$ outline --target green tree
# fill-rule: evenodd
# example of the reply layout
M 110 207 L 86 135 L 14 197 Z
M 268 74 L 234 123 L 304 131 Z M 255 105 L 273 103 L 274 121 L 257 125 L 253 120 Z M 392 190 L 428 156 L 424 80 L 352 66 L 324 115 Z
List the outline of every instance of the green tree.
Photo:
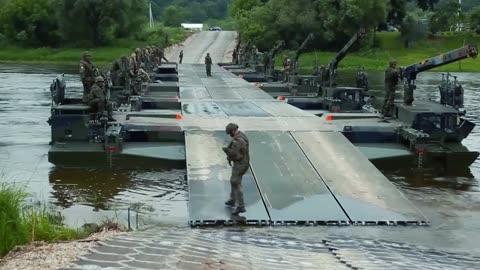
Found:
M 399 25 L 402 24 L 403 20 L 407 14 L 406 7 L 407 0 L 390 0 L 390 6 L 387 17 L 387 22 L 391 23 L 395 25 Z
M 259 0 L 232 0 L 232 2 L 229 7 L 229 11 L 231 16 L 235 18 L 239 18 L 243 16 L 247 12 L 251 12 L 254 7 L 261 6 L 262 2 Z
M 184 23 L 184 21 L 186 17 L 186 11 L 181 8 L 172 5 L 170 6 L 169 6 L 164 9 L 162 18 L 165 25 L 168 26 L 176 26 L 174 27 L 180 26 L 183 21 Z
M 50 16 L 54 12 L 52 0 L 13 0 L 9 1 L 3 1 L 3 5 L 0 11 L 0 32 L 4 33 L 8 40 L 19 43 L 23 45 L 38 46 L 54 46 L 59 44 L 59 39 L 57 23 L 54 17 Z
M 478 34 L 480 34 L 480 7 L 477 7 L 469 13 L 469 20 L 470 28 Z
M 140 31 L 144 21 L 146 21 L 147 7 L 147 0 L 57 0 L 58 9 L 57 12 L 61 35 L 66 41 L 80 45 L 101 45 L 109 43 L 115 38 L 132 36 L 136 33 Z
M 441 31 L 449 31 L 457 25 L 463 22 L 465 18 L 464 14 L 459 3 L 454 0 L 449 0 L 449 2 L 444 5 L 439 7 L 430 18 L 429 24 L 431 33 L 435 33 Z
M 435 6 L 439 1 L 440 0 L 417 0 L 417 3 L 419 7 L 423 10 L 434 10 Z

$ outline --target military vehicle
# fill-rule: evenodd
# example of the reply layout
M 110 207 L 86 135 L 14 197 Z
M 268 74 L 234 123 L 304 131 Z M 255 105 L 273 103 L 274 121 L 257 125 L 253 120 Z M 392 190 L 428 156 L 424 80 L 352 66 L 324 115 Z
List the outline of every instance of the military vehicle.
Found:
M 364 106 L 370 107 L 374 101 L 374 97 L 366 94 L 368 87 L 368 78 L 364 69 L 359 68 L 356 77 L 357 87 L 349 87 L 337 86 L 336 80 L 338 65 L 344 58 L 353 45 L 365 36 L 365 29 L 363 27 L 355 33 L 349 41 L 337 54 L 327 66 L 317 67 L 313 75 L 298 75 L 299 68 L 298 59 L 299 51 L 297 51 L 294 63 L 293 74 L 289 76 L 289 81 L 285 84 L 273 83 L 269 84 L 261 83 L 259 87 L 273 96 L 281 99 L 294 106 L 304 110 L 309 110 L 317 115 L 321 115 L 327 112 L 360 112 L 365 111 Z M 314 36 L 310 34 L 302 45 L 300 49 Z
M 285 45 L 284 41 L 279 40 L 269 52 L 261 54 L 263 59 L 261 64 L 259 61 L 260 58 L 258 57 L 253 61 L 246 61 L 247 64 L 243 66 L 239 65 L 237 66 L 221 65 L 221 66 L 247 81 L 252 82 L 264 82 L 269 81 L 271 82 L 281 80 L 283 79 L 283 75 L 281 70 L 275 70 L 274 65 L 275 57 L 279 50 Z M 252 66 L 255 68 L 249 68 L 246 66 Z
M 442 169 L 453 170 L 466 168 L 476 160 L 480 154 L 476 151 L 470 151 L 461 143 L 472 131 L 475 125 L 464 117 L 466 112 L 459 109 L 463 107 L 464 90 L 456 78 L 448 73 L 442 75 L 442 80 L 439 86 L 440 96 L 440 101 L 426 100 L 414 101 L 413 92 L 416 88 L 415 81 L 418 74 L 431 69 L 471 57 L 475 58 L 478 53 L 476 47 L 468 45 L 458 49 L 433 57 L 401 69 L 401 77 L 404 81 L 404 101 L 395 101 L 392 113 L 393 117 L 380 120 L 395 126 L 395 132 L 387 131 L 372 127 L 362 127 L 366 133 L 360 132 L 359 128 L 355 127 L 347 128 L 344 133 L 367 157 L 377 165 L 383 166 L 393 160 L 385 157 L 406 150 L 414 155 L 414 160 L 407 155 L 403 156 L 414 163 L 405 163 L 422 168 L 434 166 Z
M 163 64 L 157 66 L 153 69 L 153 73 L 150 74 L 152 80 L 159 80 L 163 82 L 178 82 L 178 64 L 169 62 L 167 63 L 161 63 Z
M 66 85 L 62 74 L 53 81 L 51 86 L 52 100 L 51 115 L 49 121 L 52 133 L 51 146 L 48 157 L 51 163 L 61 166 L 112 166 L 113 162 L 127 166 L 138 166 L 138 164 L 154 164 L 161 160 L 162 166 L 170 163 L 172 167 L 185 166 L 185 139 L 181 125 L 164 118 L 176 118 L 191 111 L 210 113 L 220 110 L 214 104 L 179 100 L 180 93 L 185 96 L 196 97 L 202 94 L 201 87 L 184 86 L 180 92 L 179 82 L 168 82 L 143 84 L 141 93 L 133 94 L 123 100 L 118 97 L 108 81 L 109 97 L 115 110 L 114 116 L 119 122 L 108 122 L 107 118 L 91 110 L 89 106 L 81 103 L 81 92 L 66 91 Z M 361 103 L 358 89 L 335 87 L 334 76 L 323 77 L 322 91 L 329 91 L 329 97 L 319 100 L 327 110 L 320 114 L 319 121 L 337 121 L 338 125 L 327 125 L 331 128 L 336 126 L 360 151 L 374 163 L 389 162 L 401 160 L 419 167 L 434 166 L 451 169 L 450 160 L 455 159 L 455 166 L 466 168 L 477 158 L 479 153 L 469 151 L 461 143 L 469 134 L 475 125 L 464 118 L 464 112 L 458 111 L 463 103 L 463 90 L 459 82 L 449 74 L 445 74 L 440 86 L 441 98 L 440 103 L 431 101 L 416 101 L 409 104 L 395 103 L 392 119 L 381 119 L 372 107 L 363 107 L 366 113 L 346 107 Z M 469 46 L 418 63 L 405 68 L 402 73 L 405 83 L 405 92 L 413 91 L 417 74 L 422 71 L 477 55 L 476 48 Z M 346 53 L 343 49 L 328 67 L 328 74 L 335 74 L 336 66 Z M 203 70 L 202 66 L 193 65 L 186 70 Z M 218 94 L 223 93 L 212 87 L 209 91 Z M 240 108 L 235 113 L 249 113 Z M 149 119 L 158 124 L 148 125 Z M 359 70 L 358 77 L 362 76 L 363 71 Z
M 300 46 L 296 51 L 291 61 L 290 66 L 290 73 L 287 78 L 284 78 L 283 70 L 276 76 L 281 76 L 281 79 L 276 82 L 273 80 L 269 80 L 265 83 L 259 82 L 258 86 L 263 90 L 269 93 L 272 93 L 272 96 L 276 97 L 279 95 L 283 95 L 291 91 L 295 93 L 304 92 L 307 88 L 309 91 L 312 87 L 311 81 L 312 77 L 316 78 L 316 76 L 311 76 L 299 75 L 299 71 L 300 67 L 299 58 L 302 52 L 306 46 L 314 37 L 313 33 L 310 33 L 305 39 Z M 315 88 L 315 84 L 313 87 Z

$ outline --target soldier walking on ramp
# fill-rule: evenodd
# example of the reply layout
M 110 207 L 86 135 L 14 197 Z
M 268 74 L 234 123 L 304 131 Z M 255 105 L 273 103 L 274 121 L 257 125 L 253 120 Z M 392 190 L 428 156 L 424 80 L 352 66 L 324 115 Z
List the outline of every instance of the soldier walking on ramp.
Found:
M 231 123 L 226 126 L 226 133 L 230 135 L 233 138 L 227 147 L 222 148 L 226 154 L 229 165 L 232 166 L 232 172 L 230 181 L 231 183 L 231 191 L 229 200 L 225 204 L 232 207 L 238 206 L 232 212 L 233 215 L 237 215 L 240 213 L 246 212 L 243 195 L 242 186 L 242 178 L 249 168 L 249 141 L 245 134 L 238 130 L 238 124 Z
M 179 63 L 181 64 L 182 63 L 183 55 L 183 51 L 182 49 L 179 55 L 179 60 L 180 58 Z
M 209 53 L 208 52 L 205 58 L 206 71 L 207 75 L 207 76 L 211 76 L 211 70 L 212 60 Z
M 396 68 L 397 62 L 392 60 L 393 61 L 390 61 L 388 69 L 385 72 L 385 97 L 382 111 L 382 115 L 389 118 L 394 103 L 396 86 L 397 86 L 399 79 L 399 73 Z

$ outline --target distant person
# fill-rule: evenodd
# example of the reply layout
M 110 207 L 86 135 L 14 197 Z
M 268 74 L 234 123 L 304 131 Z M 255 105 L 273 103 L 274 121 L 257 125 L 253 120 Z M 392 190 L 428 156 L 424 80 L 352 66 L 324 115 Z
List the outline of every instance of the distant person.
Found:
M 81 79 L 83 86 L 83 93 L 82 102 L 87 103 L 89 92 L 90 94 L 91 87 L 94 85 L 95 81 L 95 77 L 100 74 L 98 74 L 98 71 L 95 66 L 91 61 L 91 54 L 87 51 L 86 50 L 83 54 L 82 60 L 80 62 L 80 66 L 79 71 Z
M 245 134 L 239 131 L 238 125 L 230 122 L 226 127 L 226 133 L 230 135 L 233 138 L 227 147 L 222 148 L 226 154 L 229 165 L 232 166 L 232 172 L 230 180 L 231 186 L 231 191 L 229 200 L 225 202 L 226 205 L 232 207 L 236 207 L 231 214 L 235 215 L 246 212 L 242 188 L 242 178 L 249 168 L 249 141 Z
M 238 64 L 238 53 L 236 49 L 235 47 L 232 53 L 232 61 L 234 64 Z
M 182 49 L 179 55 L 179 60 L 180 58 L 179 63 L 181 64 L 182 63 L 183 55 L 183 51 Z
M 112 108 L 111 103 L 106 100 L 106 91 L 104 85 L 104 78 L 100 76 L 98 76 L 95 80 L 95 84 L 93 85 L 89 94 L 89 100 L 88 98 L 89 106 L 93 109 L 102 114 L 105 114 L 105 110 L 107 110 L 107 113 L 108 121 L 116 121 L 112 116 Z
M 212 60 L 209 53 L 208 52 L 205 58 L 206 71 L 207 75 L 207 76 L 211 76 L 211 70 Z
M 286 61 L 286 64 L 284 65 L 283 72 L 284 79 L 283 80 L 284 82 L 288 82 L 290 73 L 291 71 L 292 65 L 291 60 L 289 57 Z
M 385 72 L 385 78 L 384 82 L 385 88 L 385 97 L 383 106 L 382 111 L 382 115 L 384 116 L 389 117 L 393 107 L 395 96 L 396 87 L 398 83 L 399 79 L 399 73 L 397 69 L 396 68 L 397 62 L 393 60 L 389 62 L 389 66 Z

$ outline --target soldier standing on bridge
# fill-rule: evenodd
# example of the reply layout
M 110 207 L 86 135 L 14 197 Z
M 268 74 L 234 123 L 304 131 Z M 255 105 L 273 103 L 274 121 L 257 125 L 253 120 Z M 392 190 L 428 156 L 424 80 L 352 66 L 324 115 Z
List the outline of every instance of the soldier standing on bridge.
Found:
M 86 50 L 83 54 L 83 58 L 80 62 L 80 71 L 79 71 L 81 79 L 83 86 L 83 97 L 82 99 L 86 104 L 91 87 L 93 86 L 95 82 L 95 77 L 99 74 L 95 74 L 99 72 L 98 71 L 95 66 L 91 61 L 91 54 L 87 51 Z
M 399 79 L 399 73 L 397 69 L 396 68 L 397 62 L 393 60 L 391 61 L 390 61 L 388 69 L 385 72 L 385 95 L 384 104 L 382 110 L 382 114 L 387 117 L 390 116 L 391 111 L 394 103 L 396 87 L 398 83 Z
M 238 64 L 238 54 L 236 49 L 235 47 L 232 53 L 232 61 L 234 64 Z
M 180 58 L 179 63 L 181 64 L 182 63 L 183 55 L 183 51 L 182 49 L 179 55 L 179 60 Z
M 208 52 L 205 58 L 206 71 L 207 75 L 207 76 L 211 76 L 211 70 L 212 60 L 209 53 Z
M 231 214 L 236 215 L 240 213 L 246 212 L 243 195 L 242 186 L 242 178 L 249 168 L 249 141 L 245 134 L 238 130 L 238 124 L 231 123 L 226 126 L 226 133 L 230 135 L 233 138 L 227 147 L 222 148 L 226 154 L 229 165 L 232 166 L 232 172 L 230 181 L 231 183 L 231 191 L 229 200 L 224 203 L 228 206 L 235 207 L 235 203 L 237 206 Z

